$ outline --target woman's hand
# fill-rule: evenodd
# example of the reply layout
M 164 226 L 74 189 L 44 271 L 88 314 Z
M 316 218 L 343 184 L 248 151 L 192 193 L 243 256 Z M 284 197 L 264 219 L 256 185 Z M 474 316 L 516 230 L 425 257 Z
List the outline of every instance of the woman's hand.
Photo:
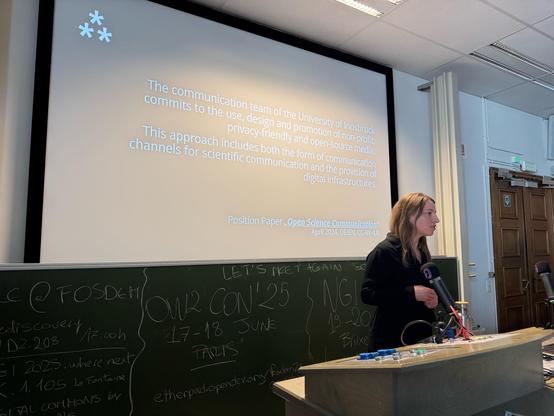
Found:
M 428 309 L 434 309 L 438 304 L 438 299 L 436 293 L 433 289 L 420 285 L 414 285 L 414 293 L 416 300 L 423 302 Z

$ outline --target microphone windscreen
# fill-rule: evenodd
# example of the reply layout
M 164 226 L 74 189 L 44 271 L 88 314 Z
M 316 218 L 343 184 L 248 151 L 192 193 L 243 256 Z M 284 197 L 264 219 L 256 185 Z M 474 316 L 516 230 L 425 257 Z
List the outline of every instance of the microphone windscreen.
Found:
M 535 269 L 536 273 L 540 274 L 543 273 L 550 273 L 550 267 L 547 261 L 540 261 L 535 264 Z
M 437 267 L 434 263 L 430 262 L 428 262 L 421 266 L 420 271 L 424 276 L 427 280 L 430 280 L 440 276 L 440 273 Z

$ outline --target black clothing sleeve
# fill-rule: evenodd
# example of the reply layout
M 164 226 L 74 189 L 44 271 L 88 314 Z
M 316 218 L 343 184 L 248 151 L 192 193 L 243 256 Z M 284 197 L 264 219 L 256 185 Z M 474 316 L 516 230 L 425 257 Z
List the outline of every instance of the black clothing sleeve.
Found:
M 396 305 L 400 306 L 404 304 L 417 302 L 415 298 L 413 285 L 404 285 L 401 279 L 404 272 L 401 260 L 395 252 L 382 247 L 377 246 L 368 256 L 366 260 L 366 268 L 361 293 L 362 301 L 367 304 L 379 306 L 389 306 Z
M 361 289 L 361 298 L 364 303 L 377 306 L 374 318 L 372 332 L 372 345 L 375 349 L 397 347 L 402 345 L 400 336 L 405 326 L 410 322 L 416 320 L 423 320 L 429 323 L 435 322 L 435 316 L 433 310 L 427 308 L 423 302 L 415 300 L 414 285 L 420 285 L 430 287 L 429 283 L 421 274 L 419 268 L 429 260 L 423 255 L 421 262 L 410 258 L 407 266 L 402 263 L 402 248 L 399 238 L 389 233 L 386 239 L 377 245 L 367 256 L 364 277 Z M 405 343 L 414 343 L 431 335 L 431 326 L 419 323 L 411 326 L 405 332 L 403 339 Z

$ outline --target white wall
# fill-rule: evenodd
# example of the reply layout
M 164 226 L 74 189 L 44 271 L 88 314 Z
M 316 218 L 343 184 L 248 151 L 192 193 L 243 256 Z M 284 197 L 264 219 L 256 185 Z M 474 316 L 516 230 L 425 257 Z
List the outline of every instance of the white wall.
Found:
M 396 144 L 398 175 L 398 192 L 400 197 L 409 192 L 422 192 L 434 197 L 434 171 L 430 105 L 430 94 L 416 90 L 418 86 L 428 81 L 395 70 L 393 71 L 396 131 Z M 427 241 L 432 254 L 436 252 L 436 240 L 432 238 Z
M 491 165 L 513 169 L 511 161 L 511 156 L 519 156 L 524 160 L 536 163 L 538 175 L 550 175 L 550 168 L 554 163 L 546 159 L 547 145 L 547 129 L 548 125 L 547 120 L 513 109 L 486 100 L 484 108 L 484 118 L 486 122 L 485 136 L 487 141 L 488 147 L 487 157 Z
M 38 0 L 12 1 L 2 0 L 0 10 L 1 19 L 0 48 L 0 200 L 0 262 L 20 262 L 23 258 L 27 187 L 30 141 L 36 34 L 38 14 Z M 3 21 L 9 15 L 9 25 Z
M 474 320 L 487 332 L 497 332 L 496 308 L 495 280 L 488 277 L 489 271 L 494 271 L 492 248 L 492 229 L 490 209 L 490 197 L 488 177 L 487 152 L 487 146 L 485 134 L 486 124 L 483 115 L 484 104 L 482 99 L 460 92 L 460 110 L 461 140 L 465 147 L 466 156 L 462 159 L 463 163 L 466 211 L 466 220 L 468 236 L 468 276 L 464 277 L 464 283 L 466 299 L 470 301 L 470 307 Z
M 397 153 L 399 195 L 416 191 L 434 195 L 434 170 L 430 107 L 430 93 L 418 91 L 417 87 L 428 81 L 395 70 L 393 72 L 396 127 Z

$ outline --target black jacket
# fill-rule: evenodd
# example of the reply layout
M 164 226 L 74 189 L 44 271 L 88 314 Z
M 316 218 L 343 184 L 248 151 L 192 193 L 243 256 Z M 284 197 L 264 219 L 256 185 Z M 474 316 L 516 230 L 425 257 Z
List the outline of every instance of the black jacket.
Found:
M 406 324 L 414 320 L 424 320 L 430 323 L 435 321 L 434 311 L 426 307 L 423 302 L 417 301 L 414 294 L 414 285 L 430 286 L 427 280 L 420 274 L 420 266 L 430 260 L 422 253 L 422 263 L 410 257 L 408 268 L 402 264 L 402 249 L 400 239 L 396 236 L 389 233 L 386 238 L 375 247 L 367 256 L 365 273 L 361 291 L 362 302 L 378 306 L 374 319 L 369 349 L 374 350 L 382 348 L 394 348 L 402 345 L 400 338 L 401 333 Z M 419 323 L 411 326 L 405 331 L 403 339 L 408 344 L 415 343 L 422 339 L 430 336 L 432 332 L 430 325 Z

